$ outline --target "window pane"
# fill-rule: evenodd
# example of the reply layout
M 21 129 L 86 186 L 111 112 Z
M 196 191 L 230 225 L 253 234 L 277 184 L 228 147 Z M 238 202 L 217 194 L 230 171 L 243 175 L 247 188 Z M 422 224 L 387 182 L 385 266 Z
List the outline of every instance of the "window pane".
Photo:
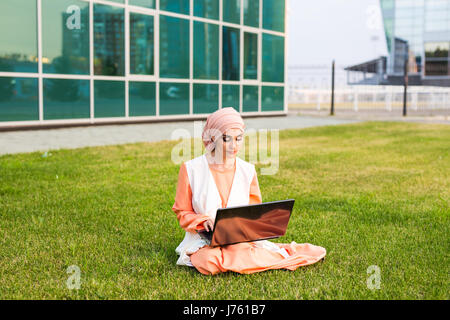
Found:
M 58 79 L 44 79 L 43 82 L 44 89 L 43 100 L 44 98 L 43 115 L 44 119 L 65 119 L 86 118 L 90 117 L 90 80 Z
M 94 71 L 95 75 L 101 75 L 124 76 L 124 9 L 106 5 L 94 4 Z
M 155 8 L 155 1 L 157 0 L 129 0 L 129 4 L 148 8 Z
M 71 74 L 89 74 L 89 3 L 83 1 L 73 0 L 62 0 L 58 1 L 48 0 L 42 0 L 42 38 L 43 72 L 48 73 Z
M 106 0 L 109 1 L 123 4 L 126 3 L 124 1 L 126 0 Z
M 258 86 L 243 86 L 243 112 L 258 111 Z
M 156 102 L 155 97 L 156 87 L 154 82 L 129 82 L 129 116 L 151 116 L 156 115 Z
M 160 0 L 160 10 L 162 10 L 174 12 L 189 15 L 189 4 L 190 0 Z
M 130 13 L 130 74 L 141 74 L 154 75 L 154 20 L 153 16 L 135 13 Z
M 125 117 L 125 86 L 123 81 L 115 81 L 99 80 L 95 80 L 94 83 L 94 117 Z
M 262 81 L 267 82 L 284 82 L 284 38 L 279 36 L 271 35 L 267 34 L 263 34 L 262 47 L 263 52 L 262 59 Z
M 0 29 L 0 71 L 13 72 L 38 72 L 37 55 L 37 14 L 36 1 L 22 0 L 1 0 L 0 7 L 2 26 Z
M 280 86 L 262 86 L 262 92 L 261 111 L 267 111 L 284 110 L 284 87 Z
M 429 43 L 425 43 L 425 55 L 426 57 L 445 58 L 449 57 L 449 51 L 450 43 L 448 42 L 427 42 Z
M 194 69 L 194 78 L 201 79 L 218 79 L 219 75 L 218 65 L 219 63 L 219 29 L 218 25 L 209 24 L 201 22 L 194 21 Z
M 0 77 L 0 121 L 16 121 L 35 120 L 39 120 L 38 91 L 38 80 L 35 78 Z
M 239 70 L 240 62 L 239 46 L 240 40 L 240 30 L 235 28 L 227 27 L 223 27 L 223 44 L 222 79 L 225 80 L 239 80 L 239 76 L 240 68 Z
M 219 0 L 194 0 L 194 16 L 202 17 L 212 19 L 218 20 L 219 18 Z
M 160 115 L 183 114 L 189 114 L 189 84 L 185 83 L 160 83 Z
M 218 109 L 218 85 L 214 84 L 195 84 L 193 90 L 194 94 L 193 113 L 199 114 L 204 113 L 212 113 Z
M 189 78 L 189 20 L 160 15 L 160 77 L 171 78 Z
M 223 0 L 223 21 L 229 22 L 232 23 L 240 24 L 240 1 L 242 0 Z
M 282 32 L 284 32 L 284 30 L 285 0 L 263 0 L 263 28 L 266 29 Z
M 252 33 L 244 32 L 244 79 L 257 79 L 257 60 L 258 56 L 257 52 L 258 42 L 258 38 L 257 34 Z
M 428 76 L 442 76 L 449 75 L 449 71 L 448 67 L 449 66 L 448 61 L 448 60 L 437 61 L 433 61 L 427 60 L 425 62 L 425 75 Z
M 259 27 L 259 1 L 251 0 L 244 0 L 243 3 L 244 9 L 243 7 L 244 13 L 244 24 L 246 25 L 255 27 Z
M 222 85 L 222 108 L 228 107 L 232 107 L 237 111 L 239 112 L 239 93 L 240 95 L 239 89 L 239 85 Z

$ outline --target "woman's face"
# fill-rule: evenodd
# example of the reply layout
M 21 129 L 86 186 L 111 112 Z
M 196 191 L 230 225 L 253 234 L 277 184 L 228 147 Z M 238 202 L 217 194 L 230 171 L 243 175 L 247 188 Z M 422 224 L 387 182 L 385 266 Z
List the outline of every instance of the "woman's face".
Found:
M 224 157 L 229 158 L 236 157 L 237 153 L 240 151 L 244 137 L 244 133 L 240 129 L 236 128 L 231 128 L 226 131 L 216 145 L 216 148 L 222 148 L 223 153 Z

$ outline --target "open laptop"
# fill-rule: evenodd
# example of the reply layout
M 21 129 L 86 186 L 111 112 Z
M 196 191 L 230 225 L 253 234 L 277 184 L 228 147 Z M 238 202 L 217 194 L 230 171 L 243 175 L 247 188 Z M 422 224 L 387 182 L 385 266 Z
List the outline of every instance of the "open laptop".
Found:
M 293 199 L 282 200 L 241 206 L 222 208 L 217 209 L 213 231 L 208 232 L 204 230 L 198 232 L 200 236 L 206 240 L 212 246 L 220 246 L 237 243 L 277 238 L 285 234 L 295 200 Z

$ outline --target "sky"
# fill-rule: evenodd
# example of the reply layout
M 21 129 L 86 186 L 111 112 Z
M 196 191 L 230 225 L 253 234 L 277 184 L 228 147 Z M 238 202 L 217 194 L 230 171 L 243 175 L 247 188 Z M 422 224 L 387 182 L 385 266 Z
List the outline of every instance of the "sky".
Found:
M 289 0 L 288 11 L 288 66 L 309 65 L 329 65 L 334 58 L 337 65 L 349 65 L 361 63 L 387 54 L 387 47 L 383 29 L 382 18 L 378 0 Z

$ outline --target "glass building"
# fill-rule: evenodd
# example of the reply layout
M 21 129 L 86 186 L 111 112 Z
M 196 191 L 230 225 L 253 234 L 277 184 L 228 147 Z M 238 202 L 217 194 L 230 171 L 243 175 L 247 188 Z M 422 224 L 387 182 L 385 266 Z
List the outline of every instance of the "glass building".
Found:
M 450 40 L 450 0 L 380 0 L 387 43 L 389 53 L 387 71 L 388 75 L 402 77 L 404 67 L 405 55 L 408 57 L 408 71 L 411 77 L 416 76 L 422 84 L 450 86 L 449 50 Z M 405 44 L 407 53 L 405 54 Z
M 80 123 L 131 122 L 170 119 L 199 119 L 220 108 L 233 107 L 243 115 L 283 114 L 288 111 L 285 97 L 286 61 L 285 0 L 1 0 L 0 15 L 3 26 L 0 31 L 0 126 L 54 125 Z

